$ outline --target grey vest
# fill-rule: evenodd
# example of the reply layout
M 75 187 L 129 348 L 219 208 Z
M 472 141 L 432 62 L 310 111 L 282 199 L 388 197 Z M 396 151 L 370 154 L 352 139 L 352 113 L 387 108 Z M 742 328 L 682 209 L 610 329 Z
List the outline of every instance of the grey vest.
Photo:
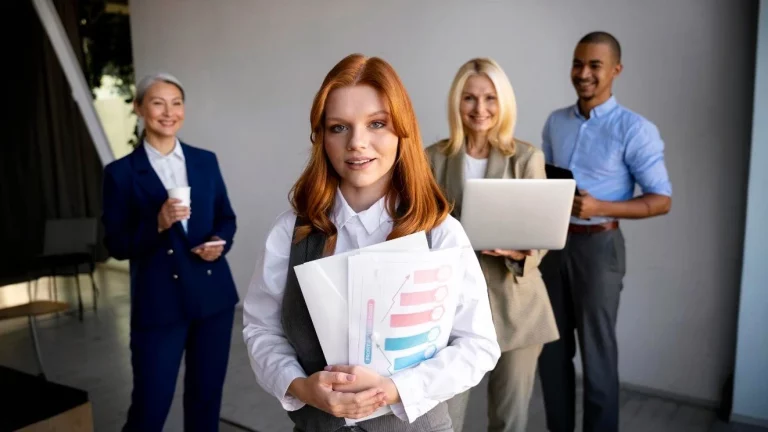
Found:
M 293 267 L 320 258 L 321 258 L 326 239 L 324 234 L 313 231 L 308 237 L 298 243 L 292 242 L 287 279 L 282 306 L 282 327 L 286 337 L 296 351 L 298 361 L 308 376 L 322 370 L 327 365 Z M 356 424 L 359 429 L 369 432 L 453 432 L 446 404 L 441 402 L 434 408 L 411 423 L 404 422 L 394 415 L 389 414 Z M 306 432 L 332 432 L 345 429 L 345 421 L 306 404 L 301 409 L 287 413 L 295 425 L 295 431 Z M 296 227 L 306 223 L 297 218 Z M 431 248 L 431 237 L 428 232 L 427 238 Z

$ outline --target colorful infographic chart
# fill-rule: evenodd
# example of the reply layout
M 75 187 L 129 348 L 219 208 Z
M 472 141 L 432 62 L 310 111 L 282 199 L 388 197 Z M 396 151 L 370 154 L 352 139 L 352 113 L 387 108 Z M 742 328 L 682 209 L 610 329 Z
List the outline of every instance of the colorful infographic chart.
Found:
M 432 357 L 447 344 L 451 328 L 460 286 L 464 273 L 461 258 L 462 250 L 457 248 L 423 253 L 372 253 L 350 257 L 349 265 L 350 331 L 350 360 L 370 367 L 383 374 L 390 374 L 413 366 Z

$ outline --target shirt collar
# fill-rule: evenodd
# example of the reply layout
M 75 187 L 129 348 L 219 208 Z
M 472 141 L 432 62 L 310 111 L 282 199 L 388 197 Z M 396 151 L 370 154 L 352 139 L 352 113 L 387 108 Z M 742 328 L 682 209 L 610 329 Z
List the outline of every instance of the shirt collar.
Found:
M 148 156 L 150 160 L 160 160 L 164 158 L 172 156 L 177 158 L 181 160 L 181 161 L 185 161 L 185 158 L 182 147 L 179 141 L 177 137 L 174 148 L 168 155 L 164 155 L 151 145 L 144 139 L 144 146 Z
M 613 110 L 618 104 L 618 102 L 613 94 L 609 99 L 603 103 L 593 108 L 590 113 L 590 118 L 599 117 L 604 116 Z M 580 113 L 578 103 L 576 103 L 573 108 L 575 115 L 581 118 L 585 117 Z
M 343 196 L 339 188 L 337 188 L 332 217 L 332 221 L 339 231 L 354 217 L 358 217 L 368 234 L 375 232 L 383 223 L 392 221 L 392 217 L 387 210 L 386 205 L 386 196 L 380 199 L 366 210 L 356 213 L 349 205 Z

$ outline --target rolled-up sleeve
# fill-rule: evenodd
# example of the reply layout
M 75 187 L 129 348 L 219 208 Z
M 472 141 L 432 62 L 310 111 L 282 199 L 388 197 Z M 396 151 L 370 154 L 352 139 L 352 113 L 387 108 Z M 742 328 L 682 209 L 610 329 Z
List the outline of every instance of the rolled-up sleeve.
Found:
M 647 121 L 638 121 L 628 130 L 627 144 L 624 156 L 625 163 L 629 168 L 630 172 L 644 193 L 649 193 L 670 196 L 672 195 L 672 189 L 664 159 L 664 143 L 656 126 Z
M 293 411 L 305 406 L 302 402 L 287 393 L 288 388 L 294 379 L 307 376 L 298 362 L 295 351 L 283 334 L 281 322 L 281 307 L 288 272 L 290 247 L 295 218 L 292 213 L 285 213 L 280 216 L 268 235 L 263 254 L 257 265 L 244 302 L 243 335 L 247 347 L 250 363 L 258 383 L 262 388 L 278 399 L 286 411 Z
M 451 218 L 433 231 L 433 247 L 437 249 L 459 246 L 464 247 L 463 259 L 466 265 L 465 277 L 459 298 L 448 346 L 440 351 L 432 358 L 424 361 L 415 367 L 398 372 L 391 377 L 397 388 L 402 402 L 391 407 L 394 414 L 404 421 L 412 422 L 442 401 L 446 400 L 477 385 L 485 374 L 494 368 L 500 355 L 500 351 L 492 319 L 485 279 L 476 256 L 462 227 L 455 219 Z

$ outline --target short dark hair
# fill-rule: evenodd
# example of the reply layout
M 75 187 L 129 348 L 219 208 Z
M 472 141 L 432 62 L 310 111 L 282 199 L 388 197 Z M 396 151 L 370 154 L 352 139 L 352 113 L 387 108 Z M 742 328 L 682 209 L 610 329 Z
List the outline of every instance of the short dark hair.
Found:
M 603 43 L 609 45 L 615 56 L 617 63 L 621 61 L 621 47 L 618 41 L 614 36 L 607 32 L 601 31 L 595 31 L 588 34 L 581 38 L 578 44 L 588 43 Z

